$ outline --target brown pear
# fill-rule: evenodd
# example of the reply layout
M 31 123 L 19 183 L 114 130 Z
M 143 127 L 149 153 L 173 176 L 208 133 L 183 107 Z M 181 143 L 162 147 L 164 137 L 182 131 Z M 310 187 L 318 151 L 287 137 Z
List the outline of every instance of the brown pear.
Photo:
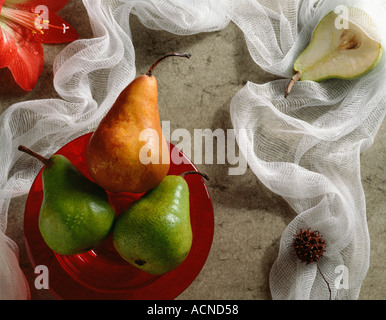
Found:
M 170 162 L 169 150 L 167 142 L 163 134 L 159 117 L 157 81 L 152 72 L 158 63 L 168 57 L 175 56 L 190 58 L 190 54 L 186 53 L 173 52 L 159 58 L 149 69 L 147 73 L 136 78 L 123 90 L 107 114 L 102 120 L 90 139 L 87 149 L 86 159 L 89 172 L 94 181 L 100 186 L 106 190 L 114 193 L 121 192 L 141 193 L 146 192 L 159 184 L 168 173 Z

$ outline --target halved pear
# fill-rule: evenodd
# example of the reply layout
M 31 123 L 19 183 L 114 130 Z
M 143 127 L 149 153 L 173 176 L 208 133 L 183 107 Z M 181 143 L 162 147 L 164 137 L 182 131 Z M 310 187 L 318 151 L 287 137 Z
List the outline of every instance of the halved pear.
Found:
M 377 41 L 371 38 L 357 25 L 346 20 L 346 28 L 337 28 L 336 22 L 339 17 L 333 10 L 323 18 L 315 29 L 311 42 L 295 61 L 293 67 L 295 74 L 291 79 L 285 91 L 286 98 L 296 82 L 305 80 L 320 81 L 331 78 L 352 79 L 360 77 L 366 74 L 378 65 L 382 57 L 382 45 Z M 349 14 L 358 14 L 358 9 L 349 8 Z

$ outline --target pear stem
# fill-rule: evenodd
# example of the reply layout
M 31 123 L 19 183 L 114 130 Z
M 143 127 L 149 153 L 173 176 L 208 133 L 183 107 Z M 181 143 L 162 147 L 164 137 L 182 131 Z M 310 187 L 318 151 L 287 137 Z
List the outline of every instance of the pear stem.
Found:
M 286 88 L 285 93 L 285 98 L 287 98 L 292 89 L 296 82 L 300 80 L 302 76 L 302 75 L 301 71 L 298 71 L 291 79 Z
M 41 161 L 44 165 L 48 166 L 50 164 L 50 160 L 34 152 L 26 147 L 22 145 L 21 144 L 18 148 L 18 150 L 28 154 Z
M 204 178 L 209 181 L 209 177 L 207 175 L 197 171 L 188 171 L 183 173 L 179 176 L 184 177 L 189 174 L 198 174 L 202 176 Z
M 189 58 L 191 57 L 191 55 L 190 53 L 182 52 L 170 52 L 172 53 L 165 54 L 165 55 L 161 57 L 153 63 L 147 72 L 146 75 L 150 77 L 152 74 L 156 66 L 163 60 L 169 57 L 174 56 Z

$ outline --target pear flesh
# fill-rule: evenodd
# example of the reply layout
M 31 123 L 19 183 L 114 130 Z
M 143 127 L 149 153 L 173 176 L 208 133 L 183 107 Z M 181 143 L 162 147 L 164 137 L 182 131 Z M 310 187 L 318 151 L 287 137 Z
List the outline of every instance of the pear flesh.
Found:
M 169 175 L 165 177 L 161 183 L 138 200 L 129 208 L 118 216 L 113 232 L 113 240 L 115 248 L 122 258 L 139 269 L 154 275 L 163 274 L 172 270 L 178 266 L 185 260 L 191 249 L 193 236 L 190 220 L 189 197 L 189 190 L 186 181 L 180 176 Z
M 314 32 L 312 40 L 309 45 L 300 55 L 296 60 L 293 68 L 295 73 L 288 85 L 284 96 L 288 96 L 294 84 L 298 81 L 310 80 L 318 82 L 329 78 L 354 79 L 363 76 L 376 67 L 379 63 L 382 57 L 382 47 L 380 43 L 370 37 L 357 25 L 347 20 L 348 28 L 337 28 L 335 24 L 339 17 L 336 13 L 332 11 L 321 20 Z M 349 8 L 349 15 L 354 8 Z

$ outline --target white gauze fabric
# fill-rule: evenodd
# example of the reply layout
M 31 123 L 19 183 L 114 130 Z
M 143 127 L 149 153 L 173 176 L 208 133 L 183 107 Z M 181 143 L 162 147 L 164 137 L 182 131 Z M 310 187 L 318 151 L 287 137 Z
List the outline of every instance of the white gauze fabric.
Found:
M 94 38 L 78 40 L 68 45 L 57 57 L 54 67 L 54 85 L 62 99 L 27 101 L 10 106 L 0 117 L 0 192 L 0 298 L 28 298 L 28 288 L 17 262 L 17 247 L 13 241 L 5 236 L 9 203 L 13 197 L 26 194 L 41 167 L 40 163 L 17 151 L 17 147 L 22 144 L 45 156 L 49 156 L 71 140 L 95 128 L 122 90 L 135 76 L 135 58 L 129 23 L 130 14 L 135 14 L 146 27 L 168 31 L 178 35 L 184 35 L 221 30 L 232 20 L 243 30 L 251 56 L 262 68 L 279 76 L 290 77 L 294 58 L 306 44 L 323 10 L 334 2 L 322 2 L 314 9 L 314 1 L 219 0 L 83 0 L 94 32 Z M 271 284 L 273 298 L 326 298 L 326 289 L 314 267 L 298 264 L 289 250 L 289 242 L 297 227 L 304 226 L 320 229 L 328 242 L 328 251 L 321 267 L 330 281 L 333 276 L 333 266 L 344 263 L 350 269 L 350 290 L 340 297 L 356 297 L 368 266 L 368 237 L 365 220 L 363 191 L 360 187 L 359 164 L 359 153 L 370 145 L 384 115 L 381 91 L 385 80 L 382 76 L 384 61 L 377 70 L 362 80 L 352 82 L 334 81 L 321 84 L 299 83 L 286 101 L 282 97 L 286 81 L 277 81 L 261 86 L 250 83 L 233 98 L 231 108 L 232 120 L 236 130 L 240 133 L 239 144 L 255 174 L 272 190 L 283 196 L 299 214 L 284 233 L 278 259 L 272 269 Z
M 121 0 L 82 0 L 88 13 L 94 35 L 92 39 L 81 39 L 70 44 L 57 56 L 54 66 L 54 86 L 62 99 L 52 99 L 21 102 L 10 106 L 0 117 L 0 292 L 0 299 L 30 299 L 29 287 L 18 264 L 18 248 L 14 241 L 5 235 L 9 205 L 12 198 L 27 194 L 35 177 L 41 168 L 41 163 L 17 151 L 18 145 L 25 145 L 38 153 L 48 157 L 71 140 L 94 129 L 109 109 L 119 94 L 136 76 L 135 55 L 129 24 L 130 13 L 137 15 L 144 25 L 150 28 L 161 29 L 180 35 L 184 35 L 221 30 L 229 23 L 226 13 L 227 1 L 220 3 L 216 0 L 171 0 L 167 1 L 153 0 L 149 1 Z
M 237 0 L 231 2 L 230 18 L 243 30 L 251 56 L 257 64 L 267 71 L 285 78 L 261 85 L 250 82 L 236 94 L 231 103 L 231 116 L 240 148 L 245 156 L 252 171 L 272 191 L 284 197 L 297 214 L 282 234 L 279 253 L 270 273 L 270 286 L 273 299 L 329 299 L 329 290 L 314 262 L 307 265 L 297 258 L 292 247 L 293 239 L 299 229 L 318 230 L 326 242 L 326 252 L 318 264 L 331 289 L 332 299 L 358 299 L 361 285 L 369 268 L 369 239 L 364 192 L 361 185 L 360 166 L 360 154 L 370 146 L 383 120 L 386 110 L 386 81 L 385 58 L 372 72 L 358 80 L 330 80 L 319 83 L 308 81 L 297 83 L 288 98 L 284 99 L 284 91 L 292 72 L 293 62 L 309 43 L 315 27 L 324 16 L 339 5 L 346 5 L 364 10 L 371 18 L 372 22 L 361 14 L 353 16 L 353 23 L 360 24 L 369 36 L 385 45 L 386 29 L 385 25 L 386 7 L 385 2 L 380 0 L 367 1 L 299 0 L 265 1 Z M 344 272 L 345 283 L 335 285 L 335 280 Z

